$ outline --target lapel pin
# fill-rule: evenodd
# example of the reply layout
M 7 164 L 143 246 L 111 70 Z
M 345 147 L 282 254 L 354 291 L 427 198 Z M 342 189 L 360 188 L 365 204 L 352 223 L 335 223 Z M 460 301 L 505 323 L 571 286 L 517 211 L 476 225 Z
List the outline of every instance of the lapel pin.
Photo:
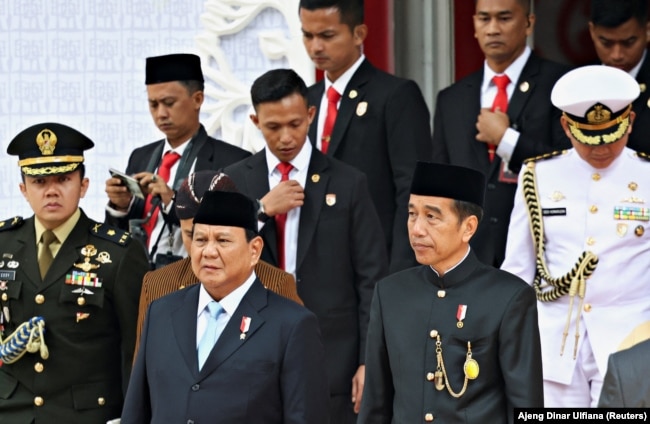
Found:
M 313 174 L 311 177 L 311 181 L 314 183 L 318 183 L 320 180 L 320 175 L 318 174 Z
M 89 313 L 77 312 L 76 315 L 76 321 L 77 323 L 81 321 L 82 320 L 89 318 L 90 314 Z
M 622 223 L 618 223 L 616 228 L 616 232 L 619 237 L 624 237 L 627 232 L 627 228 L 628 230 L 627 224 Z
M 635 182 L 631 182 L 628 184 L 628 188 L 632 191 L 636 191 L 638 187 L 638 184 Z
M 641 93 L 644 93 L 646 90 L 646 84 L 644 83 L 639 83 L 639 88 Z
M 360 102 L 357 106 L 356 111 L 357 116 L 361 117 L 362 116 L 367 112 L 368 104 L 367 102 L 363 101 L 364 102 Z
M 464 324 L 463 321 L 466 317 L 467 305 L 461 305 L 463 304 L 459 305 L 458 304 L 457 315 L 456 317 L 458 321 L 457 324 L 457 328 L 463 328 Z
M 328 194 L 326 194 L 326 204 L 329 206 L 334 206 L 336 203 L 336 194 L 330 193 Z
M 20 263 L 14 260 L 12 260 L 7 263 L 7 267 L 13 269 L 18 268 L 19 264 Z
M 520 91 L 524 93 L 525 93 L 529 90 L 530 86 L 530 85 L 527 81 L 523 81 L 519 86 Z
M 358 96 L 358 92 L 354 89 L 349 92 L 349 97 L 350 99 L 354 99 Z
M 242 340 L 246 339 L 247 334 L 246 334 L 249 330 L 251 322 L 251 318 L 243 315 L 242 320 L 240 325 L 240 329 L 241 333 L 240 336 L 240 340 Z

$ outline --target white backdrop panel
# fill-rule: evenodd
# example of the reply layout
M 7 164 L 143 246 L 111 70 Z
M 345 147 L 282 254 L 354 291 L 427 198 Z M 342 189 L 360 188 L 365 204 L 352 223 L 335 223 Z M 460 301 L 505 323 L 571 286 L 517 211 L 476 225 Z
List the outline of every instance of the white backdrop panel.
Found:
M 250 103 L 248 91 L 253 80 L 268 68 L 287 67 L 295 68 L 309 83 L 313 82 L 313 68 L 302 46 L 296 0 L 0 0 L 0 220 L 15 215 L 29 216 L 32 212 L 18 189 L 20 179 L 17 158 L 6 154 L 7 145 L 20 130 L 36 123 L 54 121 L 75 127 L 90 137 L 97 146 L 86 154 L 87 175 L 91 180 L 89 192 L 80 204 L 92 218 L 102 222 L 106 200 L 104 184 L 109 166 L 124 170 L 130 153 L 134 148 L 162 137 L 149 116 L 144 79 L 145 57 L 180 52 L 192 52 L 201 56 L 206 82 L 206 101 L 202 110 L 202 120 L 210 134 L 253 151 L 259 150 L 263 145 L 258 132 L 248 121 Z

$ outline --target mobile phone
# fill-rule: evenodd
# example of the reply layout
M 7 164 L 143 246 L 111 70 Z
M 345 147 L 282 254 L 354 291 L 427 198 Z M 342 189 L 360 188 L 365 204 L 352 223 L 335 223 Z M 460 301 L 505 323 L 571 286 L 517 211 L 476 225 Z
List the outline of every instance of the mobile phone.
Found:
M 144 194 L 138 180 L 120 171 L 113 168 L 109 168 L 109 172 L 112 177 L 120 179 L 123 183 L 133 195 L 144 200 L 145 198 Z

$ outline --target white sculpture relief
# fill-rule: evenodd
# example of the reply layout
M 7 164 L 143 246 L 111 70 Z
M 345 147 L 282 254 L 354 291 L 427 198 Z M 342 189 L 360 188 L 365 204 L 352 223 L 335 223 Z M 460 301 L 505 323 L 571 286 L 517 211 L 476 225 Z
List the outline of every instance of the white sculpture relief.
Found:
M 209 134 L 214 134 L 226 141 L 254 152 L 262 149 L 265 145 L 261 135 L 248 118 L 252 109 L 249 94 L 250 86 L 254 79 L 268 69 L 286 67 L 294 68 L 309 85 L 314 82 L 314 68 L 303 47 L 298 10 L 298 0 L 207 0 L 201 19 L 204 28 L 196 38 L 197 52 L 201 57 L 206 84 L 202 120 Z

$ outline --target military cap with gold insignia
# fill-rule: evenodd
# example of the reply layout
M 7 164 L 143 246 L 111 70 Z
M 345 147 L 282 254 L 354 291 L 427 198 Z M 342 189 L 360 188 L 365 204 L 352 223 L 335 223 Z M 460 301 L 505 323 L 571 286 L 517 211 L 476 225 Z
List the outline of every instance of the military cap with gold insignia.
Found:
M 70 173 L 77 169 L 84 161 L 83 151 L 91 148 L 95 145 L 90 139 L 80 132 L 63 124 L 55 123 L 41 123 L 30 127 L 20 132 L 10 143 L 7 149 L 8 155 L 17 155 L 19 159 L 18 163 L 23 174 L 30 176 L 43 176 Z
M 161 56 L 149 57 L 146 59 L 145 80 L 145 85 L 176 81 L 184 81 L 191 80 L 204 82 L 201 66 L 201 62 L 199 56 L 192 54 L 170 54 Z
M 632 109 L 632 103 L 640 94 L 639 84 L 628 73 L 613 67 L 598 65 L 579 67 L 562 76 L 556 83 L 551 94 L 551 101 L 558 108 L 563 111 L 563 115 L 567 121 L 569 129 L 574 138 L 581 143 L 588 145 L 596 145 L 612 143 L 621 139 L 627 132 L 631 124 L 630 119 L 630 113 Z

